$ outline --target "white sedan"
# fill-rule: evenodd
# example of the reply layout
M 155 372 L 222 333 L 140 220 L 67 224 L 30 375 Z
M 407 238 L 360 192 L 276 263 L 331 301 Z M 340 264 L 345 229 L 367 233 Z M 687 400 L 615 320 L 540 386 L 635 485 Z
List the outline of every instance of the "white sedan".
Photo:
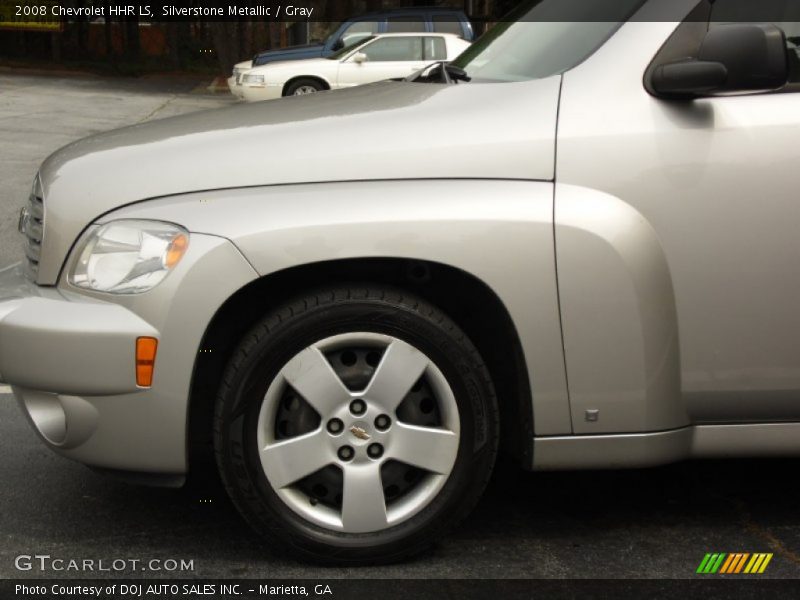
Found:
M 248 60 L 236 64 L 234 68 L 232 76 L 227 81 L 231 93 L 241 99 L 243 98 L 241 81 L 245 73 L 247 73 L 252 67 L 252 60 Z
M 377 34 L 363 39 L 325 58 L 279 62 L 275 62 L 252 68 L 239 76 L 240 81 L 231 81 L 232 93 L 250 102 L 279 98 L 283 96 L 300 95 L 326 90 L 346 88 L 393 78 L 406 77 L 432 63 L 453 60 L 471 44 L 454 34 L 420 33 Z

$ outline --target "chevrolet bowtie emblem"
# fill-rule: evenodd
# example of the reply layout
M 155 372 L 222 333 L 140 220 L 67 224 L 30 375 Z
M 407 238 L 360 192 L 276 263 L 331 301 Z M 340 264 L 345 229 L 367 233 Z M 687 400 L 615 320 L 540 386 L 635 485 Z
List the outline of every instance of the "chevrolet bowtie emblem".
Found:
M 356 425 L 354 425 L 350 428 L 350 432 L 356 437 L 362 440 L 369 440 L 370 436 L 365 429 Z

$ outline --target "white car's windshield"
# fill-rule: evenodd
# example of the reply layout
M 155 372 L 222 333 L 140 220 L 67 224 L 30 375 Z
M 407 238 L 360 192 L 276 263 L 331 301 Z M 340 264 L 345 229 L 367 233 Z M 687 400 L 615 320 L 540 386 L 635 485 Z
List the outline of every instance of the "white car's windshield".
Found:
M 543 78 L 564 72 L 579 64 L 600 47 L 621 24 L 626 20 L 643 4 L 645 0 L 616 0 L 611 11 L 608 2 L 599 2 L 603 9 L 599 13 L 597 4 L 583 0 L 529 0 L 510 15 L 505 22 L 496 25 L 454 61 L 453 65 L 464 70 L 473 81 L 509 82 Z

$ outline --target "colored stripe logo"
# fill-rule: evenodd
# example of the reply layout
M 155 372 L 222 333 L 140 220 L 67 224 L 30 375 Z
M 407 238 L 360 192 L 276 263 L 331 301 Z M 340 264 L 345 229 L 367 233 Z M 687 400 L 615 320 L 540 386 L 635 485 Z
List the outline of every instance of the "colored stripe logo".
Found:
M 707 553 L 696 570 L 697 574 L 762 574 L 766 569 L 773 556 L 773 553 Z

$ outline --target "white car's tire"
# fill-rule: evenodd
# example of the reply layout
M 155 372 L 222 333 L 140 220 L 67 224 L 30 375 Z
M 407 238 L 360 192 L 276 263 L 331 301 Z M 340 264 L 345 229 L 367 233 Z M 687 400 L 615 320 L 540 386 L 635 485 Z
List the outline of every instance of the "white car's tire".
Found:
M 286 87 L 284 95 L 285 96 L 305 95 L 322 91 L 326 89 L 321 81 L 311 78 L 302 78 L 296 80 Z

